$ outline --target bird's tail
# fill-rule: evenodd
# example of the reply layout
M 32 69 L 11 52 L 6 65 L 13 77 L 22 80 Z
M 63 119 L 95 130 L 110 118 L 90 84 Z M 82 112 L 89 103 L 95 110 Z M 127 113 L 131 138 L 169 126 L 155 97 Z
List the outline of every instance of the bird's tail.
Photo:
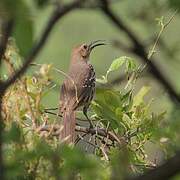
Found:
M 75 111 L 73 110 L 67 110 L 69 111 L 65 110 L 67 111 L 63 112 L 63 120 L 61 124 L 63 126 L 61 126 L 62 128 L 60 132 L 60 140 L 67 144 L 74 144 L 75 140 L 75 128 L 76 124 Z

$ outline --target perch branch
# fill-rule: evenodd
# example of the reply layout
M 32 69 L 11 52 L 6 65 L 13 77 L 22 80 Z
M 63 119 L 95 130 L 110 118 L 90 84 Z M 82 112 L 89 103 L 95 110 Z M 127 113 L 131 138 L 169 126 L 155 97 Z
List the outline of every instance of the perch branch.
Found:
M 112 132 L 108 131 L 105 130 L 107 129 L 101 128 L 91 128 L 80 126 L 76 126 L 76 129 L 74 129 L 78 132 L 82 132 L 88 134 L 94 135 L 96 134 L 103 137 L 108 137 L 111 141 L 116 142 L 121 146 L 125 145 L 126 144 L 126 140 L 125 137 L 120 137 L 120 138 Z M 49 131 L 52 127 L 53 126 L 46 125 L 45 126 L 39 127 L 37 131 L 39 132 L 44 131 L 48 131 L 49 133 Z M 54 136 L 58 136 L 58 134 L 56 132 L 60 133 L 59 132 L 60 127 L 59 125 L 55 125 L 54 124 L 53 129 L 55 133 L 53 133 Z

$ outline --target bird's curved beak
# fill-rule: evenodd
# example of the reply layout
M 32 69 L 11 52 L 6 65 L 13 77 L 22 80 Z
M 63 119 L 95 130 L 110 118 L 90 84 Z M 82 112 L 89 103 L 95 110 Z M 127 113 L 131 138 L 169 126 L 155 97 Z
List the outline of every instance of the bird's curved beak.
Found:
M 89 48 L 91 52 L 95 47 L 103 45 L 106 45 L 105 40 L 97 40 L 92 42 L 89 44 Z

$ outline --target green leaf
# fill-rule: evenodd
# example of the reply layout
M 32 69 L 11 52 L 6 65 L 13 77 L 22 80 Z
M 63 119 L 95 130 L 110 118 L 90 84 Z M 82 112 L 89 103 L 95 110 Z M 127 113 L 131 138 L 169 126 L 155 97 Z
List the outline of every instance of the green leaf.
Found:
M 127 58 L 126 56 L 121 56 L 123 57 L 120 57 L 114 60 L 110 66 L 107 72 L 106 76 L 106 78 L 109 73 L 118 69 L 124 64 Z
M 105 80 L 107 81 L 107 77 L 109 73 L 117 70 L 125 63 L 126 63 L 126 72 L 133 71 L 136 69 L 136 65 L 133 59 L 129 58 L 131 57 L 121 56 L 123 57 L 120 57 L 114 60 L 110 66 L 106 74 Z
M 116 109 L 114 108 L 119 107 L 120 103 L 119 99 L 121 98 L 119 98 L 120 94 L 112 90 L 107 90 L 105 91 L 104 92 L 104 99 L 106 104 L 110 107 L 112 107 L 112 109 Z
M 11 126 L 11 128 L 6 134 L 5 132 L 5 137 L 6 141 L 20 142 L 21 138 L 21 131 L 19 125 L 15 122 L 13 122 Z
M 94 111 L 98 117 L 105 119 L 107 121 L 103 121 L 101 122 L 105 125 L 107 125 L 108 120 L 109 121 L 111 125 L 111 127 L 115 128 L 119 128 L 120 131 L 124 125 L 122 127 L 122 116 L 123 116 L 121 100 L 121 94 L 117 91 L 112 90 L 108 89 L 97 89 L 96 94 L 96 98 L 95 102 L 93 102 L 92 106 Z
M 132 59 L 127 57 L 126 66 L 126 72 L 133 71 L 135 71 L 136 67 L 135 61 Z
M 141 104 L 144 100 L 144 96 L 148 93 L 151 88 L 152 87 L 146 86 L 142 87 L 141 89 L 134 98 L 133 101 L 133 106 L 137 106 Z
M 156 18 L 156 20 L 158 23 L 158 25 L 162 26 L 160 27 L 164 26 L 164 16 L 159 17 L 161 18 Z

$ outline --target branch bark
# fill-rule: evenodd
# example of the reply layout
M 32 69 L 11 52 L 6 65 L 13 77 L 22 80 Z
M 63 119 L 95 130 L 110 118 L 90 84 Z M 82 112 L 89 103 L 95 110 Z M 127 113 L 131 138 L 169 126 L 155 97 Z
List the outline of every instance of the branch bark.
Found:
M 126 141 L 125 137 L 119 137 L 112 132 L 110 131 L 105 130 L 107 129 L 101 128 L 87 128 L 89 127 L 77 126 L 76 124 L 76 129 L 74 129 L 78 132 L 82 132 L 93 135 L 97 134 L 98 135 L 104 137 L 109 137 L 107 138 L 114 142 L 117 142 L 121 147 L 126 144 Z M 39 127 L 37 130 L 38 132 L 43 131 L 47 131 L 49 132 L 53 130 L 55 132 L 51 135 L 58 136 L 61 128 L 59 125 L 46 125 Z

